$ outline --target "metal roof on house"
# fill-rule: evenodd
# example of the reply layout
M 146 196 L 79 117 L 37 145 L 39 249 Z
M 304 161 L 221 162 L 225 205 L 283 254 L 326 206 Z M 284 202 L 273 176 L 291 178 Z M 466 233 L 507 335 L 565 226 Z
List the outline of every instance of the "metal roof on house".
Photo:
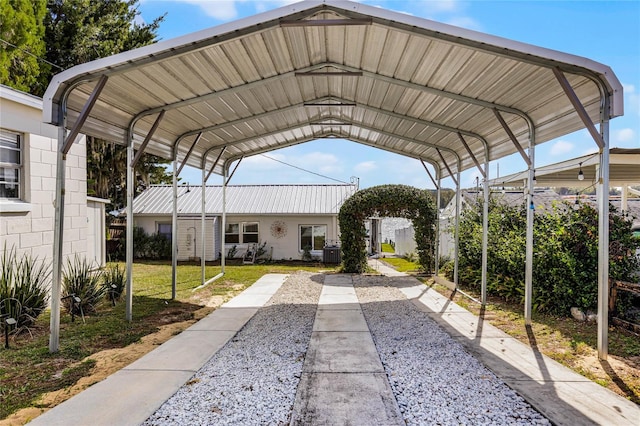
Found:
M 527 148 L 531 140 L 539 144 L 586 127 L 564 90 L 569 85 L 584 108 L 586 120 L 599 123 L 606 92 L 611 102 L 605 114 L 609 119 L 623 114 L 622 86 L 610 67 L 588 59 L 350 1 L 314 0 L 294 4 L 212 28 L 73 67 L 53 77 L 44 97 L 44 121 L 72 129 L 79 122 L 80 132 L 125 144 L 131 128 L 134 147 L 139 150 L 146 136 L 151 133 L 144 151 L 220 174 L 233 160 L 320 138 L 338 137 L 432 163 L 443 177 Z
M 354 185 L 314 184 L 281 185 L 227 185 L 226 200 L 226 213 L 233 215 L 333 215 L 337 214 L 344 201 L 357 191 L 357 187 Z M 134 199 L 133 206 L 134 215 L 171 215 L 173 211 L 172 196 L 172 186 L 164 185 L 153 185 L 144 191 Z M 178 213 L 184 215 L 201 215 L 202 186 L 182 185 L 178 189 Z M 206 213 L 210 215 L 220 215 L 222 211 L 222 186 L 208 186 L 206 188 Z

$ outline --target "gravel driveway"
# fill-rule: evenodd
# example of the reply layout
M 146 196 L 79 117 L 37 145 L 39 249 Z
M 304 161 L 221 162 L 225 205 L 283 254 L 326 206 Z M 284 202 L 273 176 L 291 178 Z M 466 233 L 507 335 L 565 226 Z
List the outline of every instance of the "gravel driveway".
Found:
M 547 420 L 473 357 L 458 343 L 411 303 L 394 285 L 391 278 L 372 276 L 353 276 L 354 285 L 381 360 L 401 411 L 407 424 L 418 425 L 491 425 L 550 424 Z M 288 425 L 315 317 L 317 304 L 322 287 L 323 275 L 300 272 L 290 276 L 268 303 L 183 387 L 146 421 L 144 425 Z

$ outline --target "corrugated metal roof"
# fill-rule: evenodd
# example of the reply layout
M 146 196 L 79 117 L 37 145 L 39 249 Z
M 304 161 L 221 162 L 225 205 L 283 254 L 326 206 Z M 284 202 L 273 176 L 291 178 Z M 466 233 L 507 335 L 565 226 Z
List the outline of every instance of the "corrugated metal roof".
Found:
M 535 127 L 535 142 L 539 144 L 585 127 L 554 75 L 554 69 L 564 72 L 592 121 L 599 122 L 603 91 L 611 95 L 610 117 L 622 115 L 622 86 L 610 68 L 591 60 L 366 5 L 344 1 L 318 0 L 303 2 L 71 68 L 54 77 L 44 97 L 45 122 L 60 123 L 59 109 L 68 93 L 66 126 L 71 129 L 101 76 L 109 77 L 81 132 L 123 143 L 131 125 L 135 147 L 139 147 L 162 110 L 165 114 L 145 151 L 197 167 L 211 169 L 222 175 L 224 166 L 240 158 L 319 138 L 339 137 L 433 163 L 443 177 L 449 174 L 440 155 L 453 172 L 474 167 L 474 160 L 459 139 L 464 136 L 473 155 L 481 162 L 486 161 L 485 144 L 491 161 L 516 152 L 516 148 L 494 114 L 499 111 L 522 147 L 528 148 L 530 135 L 529 122 Z M 184 159 L 198 133 L 203 134 L 190 157 Z M 225 147 L 219 163 L 213 161 Z
M 337 214 L 344 201 L 357 191 L 357 187 L 353 185 L 313 184 L 298 184 L 294 185 L 227 185 L 226 201 L 227 205 L 227 214 L 240 215 L 316 215 Z M 134 215 L 171 215 L 173 210 L 172 197 L 172 186 L 166 185 L 153 185 L 144 191 L 134 199 L 133 208 Z M 182 185 L 178 189 L 178 213 L 200 215 L 202 199 L 202 186 Z M 208 186 L 206 188 L 206 213 L 216 215 L 222 214 L 222 186 Z

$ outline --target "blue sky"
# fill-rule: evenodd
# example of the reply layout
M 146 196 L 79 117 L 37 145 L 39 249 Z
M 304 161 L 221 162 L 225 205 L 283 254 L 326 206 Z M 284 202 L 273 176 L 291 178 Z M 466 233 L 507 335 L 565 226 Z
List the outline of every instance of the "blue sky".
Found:
M 640 148 L 640 2 L 636 1 L 438 1 L 410 0 L 394 1 L 372 0 L 364 3 L 418 16 L 588 58 L 611 66 L 624 87 L 625 115 L 610 121 L 610 147 Z M 231 184 L 274 183 L 329 183 L 333 181 L 284 165 L 273 158 L 347 183 L 353 175 L 359 178 L 361 188 L 390 183 L 401 183 L 423 188 L 433 188 L 433 184 L 418 161 L 344 140 L 319 140 L 243 160 L 233 177 Z M 141 17 L 148 22 L 161 14 L 168 14 L 159 29 L 159 36 L 164 40 L 283 6 L 293 1 L 211 0 L 142 0 L 140 4 Z M 595 144 L 585 129 L 536 147 L 536 165 L 540 166 L 561 161 L 596 151 Z M 525 164 L 518 154 L 490 163 L 490 178 L 496 177 L 498 166 L 501 176 L 525 169 Z M 201 171 L 185 168 L 181 174 L 182 182 L 201 183 Z M 475 186 L 476 171 L 470 170 L 462 174 L 462 187 Z M 216 184 L 221 183 L 220 177 L 212 176 L 207 183 Z M 443 185 L 453 187 L 453 182 L 444 179 Z

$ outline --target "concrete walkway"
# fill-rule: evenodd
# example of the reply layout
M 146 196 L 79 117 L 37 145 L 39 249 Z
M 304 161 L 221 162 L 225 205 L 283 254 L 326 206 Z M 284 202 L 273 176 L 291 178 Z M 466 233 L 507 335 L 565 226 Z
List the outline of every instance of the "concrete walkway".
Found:
M 390 386 L 356 295 L 351 275 L 326 275 L 315 320 L 312 334 L 295 400 L 291 425 L 401 425 L 405 424 Z
M 415 279 L 407 277 L 394 280 L 404 294 L 420 309 L 441 326 L 509 386 L 520 394 L 535 408 L 556 425 L 601 425 L 640 426 L 640 407 L 540 353 L 536 347 L 533 332 L 529 335 L 531 346 L 525 344 L 471 313 Z
M 625 425 L 640 426 L 640 407 L 583 377 L 543 355 L 535 347 L 535 336 L 531 335 L 532 347 L 521 343 L 422 284 L 414 278 L 405 276 L 373 259 L 370 263 L 385 275 L 393 275 L 388 284 L 396 286 L 421 310 L 440 325 L 537 409 L 556 425 Z M 402 424 L 402 419 L 381 364 L 352 285 L 351 277 L 347 275 L 327 275 L 317 311 L 314 328 L 294 406 L 293 424 L 372 424 L 391 425 Z M 286 275 L 266 275 L 238 296 L 205 318 L 134 363 L 35 419 L 31 425 L 132 425 L 142 423 L 166 400 L 172 395 L 266 303 L 286 279 Z
M 143 422 L 183 385 L 220 349 L 226 344 L 277 291 L 288 276 L 284 274 L 269 274 L 262 277 L 250 287 L 203 319 L 128 366 L 36 418 L 29 424 L 34 426 L 75 425 L 109 426 L 118 425 L 136 425 Z

